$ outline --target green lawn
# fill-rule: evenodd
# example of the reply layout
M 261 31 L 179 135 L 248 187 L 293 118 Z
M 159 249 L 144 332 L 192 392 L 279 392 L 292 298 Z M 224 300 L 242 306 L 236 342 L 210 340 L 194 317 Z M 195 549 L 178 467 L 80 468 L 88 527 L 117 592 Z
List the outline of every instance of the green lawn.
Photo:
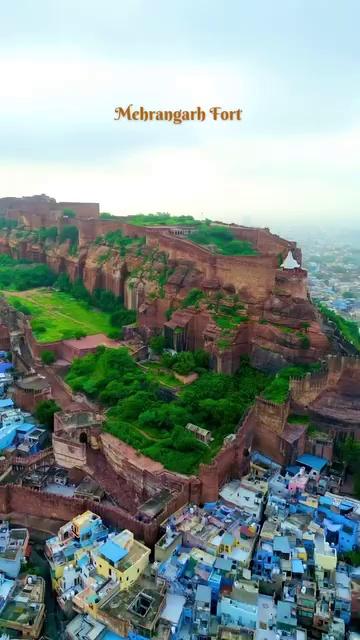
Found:
M 110 324 L 110 314 L 90 307 L 84 302 L 76 300 L 69 294 L 48 289 L 35 289 L 37 290 L 25 291 L 17 294 L 4 292 L 6 299 L 15 307 L 20 305 L 30 311 L 33 332 L 38 341 L 44 343 L 73 338 L 80 331 L 87 335 L 102 333 L 106 334 L 113 329 Z

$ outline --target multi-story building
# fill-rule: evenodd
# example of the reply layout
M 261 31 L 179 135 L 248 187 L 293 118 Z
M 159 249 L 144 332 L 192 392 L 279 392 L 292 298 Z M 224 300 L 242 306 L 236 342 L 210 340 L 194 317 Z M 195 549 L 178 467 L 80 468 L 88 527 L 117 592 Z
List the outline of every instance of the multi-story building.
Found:
M 25 560 L 29 541 L 29 533 L 27 529 L 21 528 L 10 529 L 8 521 L 3 521 L 0 525 L 0 572 L 11 578 L 17 578 L 20 572 L 22 562 Z
M 74 561 L 78 552 L 82 549 L 91 547 L 95 543 L 106 540 L 108 536 L 108 530 L 103 523 L 101 517 L 89 511 L 87 511 L 82 514 L 75 517 L 59 529 L 58 535 L 47 540 L 45 547 L 45 553 L 50 565 L 51 575 L 54 589 L 56 588 L 58 579 L 63 576 L 64 568 Z
M 133 533 L 127 530 L 123 531 L 113 536 L 110 534 L 107 541 L 93 549 L 90 553 L 92 557 L 97 573 L 105 578 L 118 581 L 121 590 L 128 589 L 139 577 L 144 571 L 149 563 L 150 549 L 141 543 L 135 540 Z

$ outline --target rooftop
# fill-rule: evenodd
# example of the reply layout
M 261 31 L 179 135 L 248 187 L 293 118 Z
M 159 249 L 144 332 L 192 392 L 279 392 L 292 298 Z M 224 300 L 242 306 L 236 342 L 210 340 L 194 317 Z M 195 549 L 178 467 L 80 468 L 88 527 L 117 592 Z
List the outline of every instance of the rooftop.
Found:
M 157 620 L 159 615 L 165 607 L 166 601 L 164 591 L 165 587 L 156 584 L 154 580 L 148 576 L 141 575 L 134 586 L 127 591 L 117 592 L 108 599 L 99 609 L 101 621 L 105 621 L 110 618 L 115 618 L 118 625 L 120 621 L 130 621 L 135 628 L 138 627 L 148 630 L 152 629 Z

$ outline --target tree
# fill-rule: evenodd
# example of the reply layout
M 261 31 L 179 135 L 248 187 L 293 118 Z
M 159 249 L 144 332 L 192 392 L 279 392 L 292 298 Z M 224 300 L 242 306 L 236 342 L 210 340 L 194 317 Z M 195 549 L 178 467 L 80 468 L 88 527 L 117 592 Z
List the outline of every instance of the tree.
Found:
M 44 350 L 41 354 L 41 359 L 43 364 L 47 365 L 51 365 L 55 360 L 56 359 L 54 351 L 50 350 Z
M 90 304 L 91 300 L 91 296 L 90 294 L 84 285 L 83 281 L 79 278 L 78 279 L 77 278 L 72 286 L 71 292 L 74 297 L 79 300 L 81 300 L 89 304 Z
M 164 349 L 165 345 L 165 339 L 163 335 L 157 335 L 159 336 L 154 336 L 150 339 L 149 344 L 150 347 L 152 351 L 156 354 L 161 355 Z
M 201 349 L 197 349 L 199 350 L 194 351 L 193 357 L 194 355 L 195 364 L 197 368 L 206 369 L 210 368 L 209 367 L 209 353 Z
M 61 409 L 54 400 L 50 399 L 51 400 L 44 400 L 39 402 L 36 407 L 34 414 L 37 419 L 41 424 L 53 429 L 53 418 L 55 413 Z
M 110 317 L 110 323 L 112 326 L 120 328 L 128 324 L 134 323 L 136 319 L 136 312 L 133 310 L 122 308 L 113 313 Z
M 71 246 L 76 246 L 78 245 L 79 237 L 79 232 L 77 227 L 73 225 L 68 225 L 64 226 L 60 233 L 59 238 L 59 242 L 60 244 L 66 242 L 66 241 L 70 241 Z
M 177 357 L 177 360 L 173 366 L 173 370 L 177 373 L 181 375 L 188 375 L 194 370 L 195 366 L 195 362 L 193 354 L 189 352 L 184 351 L 179 353 Z
M 76 212 L 73 210 L 69 208 L 64 208 L 63 213 L 63 215 L 69 218 L 73 218 L 72 219 L 76 217 Z
M 85 331 L 81 329 L 76 329 L 74 333 L 76 339 L 78 340 L 82 338 L 86 337 L 86 334 L 87 335 Z
M 124 335 L 124 333 L 123 329 L 119 329 L 113 328 L 115 329 L 111 329 L 107 334 L 107 337 L 112 340 L 122 340 Z
M 117 217 L 112 214 L 108 212 L 102 212 L 101 214 L 100 212 L 99 218 L 105 220 L 110 219 L 115 217 Z
M 60 273 L 57 279 L 54 284 L 54 287 L 59 290 L 65 292 L 70 293 L 72 288 L 72 284 L 68 275 L 68 274 L 64 273 Z

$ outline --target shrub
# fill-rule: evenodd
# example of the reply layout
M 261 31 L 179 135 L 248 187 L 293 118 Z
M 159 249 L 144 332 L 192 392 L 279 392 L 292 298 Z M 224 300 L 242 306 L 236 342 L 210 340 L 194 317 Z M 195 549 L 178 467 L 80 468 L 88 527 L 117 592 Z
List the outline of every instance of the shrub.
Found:
M 309 349 L 311 345 L 310 339 L 306 335 L 302 335 L 300 339 L 300 345 L 301 349 Z
M 160 336 L 154 336 L 150 339 L 149 344 L 150 347 L 152 351 L 156 354 L 161 355 L 164 349 L 165 345 L 165 339 L 163 335 L 158 335 Z
M 187 375 L 191 373 L 195 367 L 195 361 L 193 353 L 184 351 L 186 352 L 180 352 L 177 357 L 176 361 L 173 366 L 173 370 L 177 373 L 181 375 Z
M 72 219 L 76 217 L 76 212 L 73 210 L 69 208 L 64 208 L 63 211 L 63 215 L 69 218 L 73 218 Z
M 113 313 L 110 318 L 110 322 L 112 326 L 120 328 L 126 325 L 134 323 L 136 320 L 136 313 L 134 310 L 130 310 L 125 308 L 122 308 Z
M 74 333 L 75 338 L 78 340 L 82 338 L 86 337 L 86 334 L 87 335 L 85 331 L 81 329 L 76 329 Z
M 102 212 L 101 214 L 100 212 L 99 218 L 105 220 L 115 218 L 117 217 L 108 212 Z
M 41 354 L 41 359 L 43 364 L 47 365 L 51 365 L 55 360 L 55 353 L 51 350 L 44 350 Z
M 66 241 L 70 241 L 70 245 L 75 247 L 78 245 L 79 237 L 79 232 L 77 227 L 73 225 L 65 225 L 61 231 L 59 237 L 59 242 L 60 244 L 66 242 Z
M 108 332 L 107 337 L 112 340 L 119 340 L 123 339 L 123 330 L 119 329 L 113 329 Z
M 183 308 L 192 306 L 206 296 L 205 295 L 204 293 L 201 289 L 193 288 L 188 292 L 186 296 L 183 300 L 181 304 Z

